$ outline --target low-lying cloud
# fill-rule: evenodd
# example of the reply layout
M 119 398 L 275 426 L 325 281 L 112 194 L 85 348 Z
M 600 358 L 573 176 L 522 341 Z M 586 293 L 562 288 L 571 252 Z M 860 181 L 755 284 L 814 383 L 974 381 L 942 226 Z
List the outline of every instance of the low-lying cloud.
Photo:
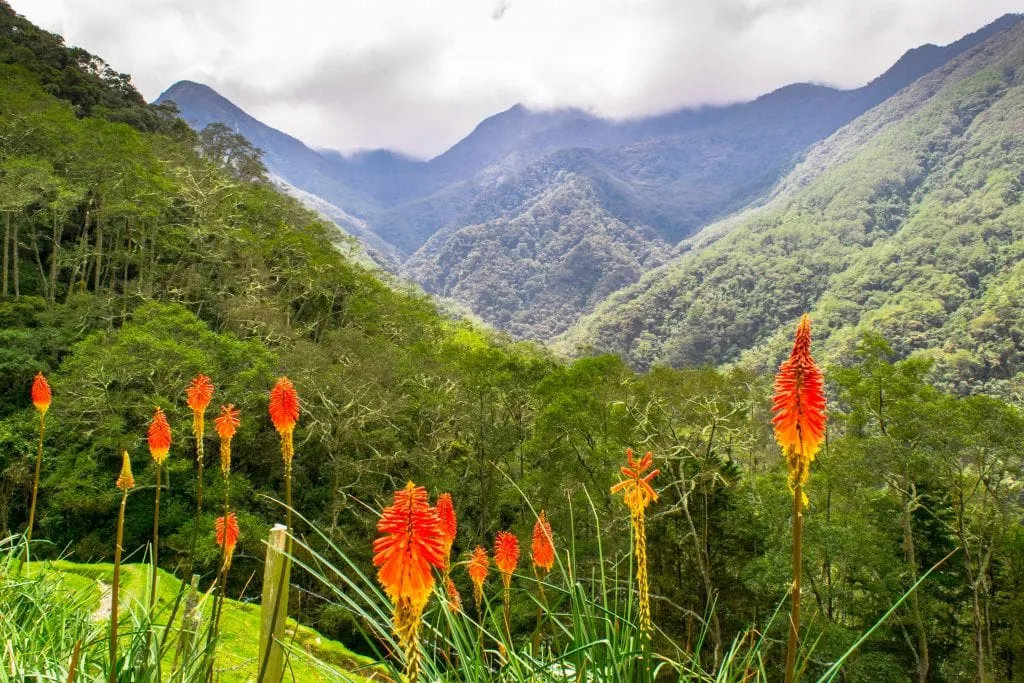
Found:
M 481 119 L 520 102 L 534 108 L 578 107 L 609 118 L 643 116 L 682 107 L 749 99 L 792 82 L 811 81 L 856 88 L 883 72 L 906 50 L 927 42 L 946 44 L 1017 8 L 1016 0 L 610 0 L 366 0 L 281 2 L 266 0 L 12 0 L 15 10 L 133 75 L 135 83 L 150 100 L 178 79 L 205 82 L 258 118 L 315 146 L 349 150 L 384 146 L 422 157 L 439 153 L 470 131 Z

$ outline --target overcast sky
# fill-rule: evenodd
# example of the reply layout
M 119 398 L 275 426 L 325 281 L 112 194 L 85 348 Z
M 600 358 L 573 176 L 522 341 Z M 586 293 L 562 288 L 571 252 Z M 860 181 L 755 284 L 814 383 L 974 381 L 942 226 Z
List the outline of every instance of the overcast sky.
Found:
M 133 75 L 135 84 L 150 101 L 175 81 L 185 79 L 206 83 L 259 119 L 314 146 L 341 149 L 387 147 L 422 157 L 439 153 L 469 132 L 482 118 L 521 102 L 533 108 L 576 106 L 607 117 L 633 117 L 691 105 L 746 100 L 791 82 L 814 81 L 855 88 L 883 72 L 907 49 L 928 42 L 945 45 L 1008 12 L 1024 10 L 1024 0 L 434 0 L 10 0 L 16 11 Z

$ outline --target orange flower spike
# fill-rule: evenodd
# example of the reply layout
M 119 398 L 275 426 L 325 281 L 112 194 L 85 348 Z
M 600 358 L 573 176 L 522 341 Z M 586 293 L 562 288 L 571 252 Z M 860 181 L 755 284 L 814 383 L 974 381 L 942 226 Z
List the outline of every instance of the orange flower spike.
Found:
M 299 402 L 297 393 L 291 381 L 284 377 L 280 377 L 270 393 L 268 411 L 275 428 L 281 436 L 281 445 L 282 457 L 286 471 L 286 477 L 290 474 L 294 453 L 292 435 L 299 416 Z
M 199 373 L 190 383 L 186 389 L 187 403 L 193 413 L 193 433 L 197 441 L 197 457 L 202 458 L 200 444 L 205 432 L 205 411 L 212 397 L 214 387 L 209 377 Z
M 224 547 L 224 560 L 225 568 L 229 568 L 233 557 L 233 553 L 240 535 L 239 527 L 235 513 L 229 512 L 227 516 L 227 521 L 226 525 L 224 516 L 218 517 L 215 521 L 216 542 L 218 546 Z
M 499 531 L 495 538 L 494 560 L 497 567 L 502 574 L 510 576 L 515 570 L 518 563 L 520 552 L 518 539 L 512 533 L 505 531 Z
M 445 592 L 448 599 L 448 603 L 453 612 L 457 613 L 462 611 L 462 602 L 461 595 L 450 576 L 445 579 Z
M 810 354 L 811 336 L 810 318 L 805 314 L 799 322 L 792 351 L 788 359 L 782 363 L 776 378 L 772 409 L 776 440 L 783 449 L 789 468 L 790 487 L 806 482 L 810 465 L 824 439 L 826 419 L 826 405 L 823 374 Z
M 284 434 L 293 431 L 299 416 L 299 402 L 297 393 L 291 381 L 286 377 L 280 377 L 270 393 L 269 406 L 268 411 L 275 428 L 279 433 Z
M 550 571 L 554 565 L 555 555 L 553 543 L 552 529 L 543 509 L 540 514 L 534 527 L 532 541 L 532 558 L 534 566 L 546 572 Z
M 488 573 L 489 563 L 489 559 L 485 548 L 478 545 L 471 554 L 467 569 L 469 576 L 474 588 L 474 599 L 479 604 L 482 599 L 483 593 L 483 585 Z
M 233 437 L 240 424 L 239 415 L 239 410 L 235 408 L 233 404 L 221 405 L 219 416 L 214 421 L 215 428 L 219 436 L 222 441 L 230 441 Z
M 229 511 L 227 518 L 227 524 L 225 529 L 224 516 L 218 517 L 215 522 L 216 542 L 218 546 L 224 546 L 226 541 L 226 550 L 228 553 L 232 552 L 236 545 L 239 537 L 239 529 L 236 514 Z
M 426 489 L 409 482 L 404 489 L 395 492 L 393 504 L 384 509 L 376 529 L 384 535 L 375 540 L 373 546 L 373 563 L 378 568 L 378 579 L 394 604 L 407 600 L 417 612 L 426 604 L 434 584 L 433 568 L 442 568 L 444 563 L 441 522 L 436 509 L 429 507 Z
M 239 416 L 239 410 L 234 408 L 233 403 L 226 406 L 221 405 L 220 414 L 214 421 L 215 428 L 220 438 L 220 454 L 222 474 L 226 477 L 230 474 L 231 458 L 231 441 L 240 423 Z
M 41 415 L 45 415 L 51 403 L 52 394 L 48 382 L 40 370 L 34 378 L 31 390 L 31 399 L 34 406 Z
M 190 409 L 195 413 L 204 413 L 211 400 L 214 390 L 214 386 L 210 378 L 200 373 L 194 378 L 186 389 L 187 403 Z
M 172 441 L 172 436 L 170 427 L 165 414 L 160 407 L 156 407 L 147 432 L 147 441 L 153 459 L 158 465 L 162 464 L 167 458 Z
M 135 486 L 135 481 L 132 472 L 130 458 L 126 450 L 123 453 L 122 468 L 118 477 L 115 483 L 116 487 L 126 492 Z
M 454 542 L 457 532 L 457 519 L 450 493 L 442 493 L 438 498 L 436 507 L 441 523 L 442 539 L 446 556 L 450 553 L 451 547 Z

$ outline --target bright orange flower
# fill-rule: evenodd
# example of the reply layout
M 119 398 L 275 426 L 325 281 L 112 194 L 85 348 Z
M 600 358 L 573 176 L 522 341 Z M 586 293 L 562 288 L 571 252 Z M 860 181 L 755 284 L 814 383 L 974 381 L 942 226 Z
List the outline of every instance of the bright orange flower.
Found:
M 168 455 L 172 440 L 171 429 L 164 413 L 160 407 L 156 407 L 147 434 L 147 438 L 149 449 L 154 460 L 158 464 L 162 464 Z
M 481 601 L 484 582 L 488 573 L 489 559 L 485 548 L 478 545 L 471 554 L 467 569 L 470 578 L 474 587 L 474 597 L 477 603 Z
M 212 397 L 214 390 L 214 386 L 210 378 L 202 374 L 198 374 L 191 382 L 186 389 L 187 403 L 191 410 L 195 413 L 201 413 L 205 411 Z
M 444 563 L 441 522 L 436 509 L 429 507 L 426 488 L 416 486 L 410 481 L 404 489 L 395 492 L 392 505 L 384 509 L 376 529 L 384 535 L 375 540 L 373 546 L 374 555 L 373 562 L 378 568 L 378 578 L 392 602 L 398 605 L 400 601 L 409 601 L 414 611 L 421 610 L 427 601 L 434 584 L 433 568 L 442 568 Z
M 214 420 L 215 428 L 221 440 L 228 441 L 232 439 L 240 423 L 239 417 L 239 410 L 234 407 L 232 403 L 225 406 L 223 404 L 220 409 L 220 415 Z
M 826 404 L 823 375 L 810 354 L 811 336 L 810 319 L 805 313 L 799 322 L 792 351 L 788 359 L 782 363 L 775 380 L 775 391 L 772 408 L 776 439 L 784 451 L 789 467 L 790 487 L 806 481 L 810 465 L 824 438 L 826 418 L 825 412 Z
M 116 487 L 125 491 L 134 487 L 135 483 L 131 468 L 131 463 L 127 451 L 123 451 L 122 469 L 115 483 Z
M 632 449 L 626 449 L 628 467 L 621 467 L 620 471 L 625 478 L 610 489 L 612 494 L 624 491 L 624 501 L 631 510 L 635 508 L 644 509 L 650 502 L 658 501 L 658 496 L 650 484 L 654 477 L 661 472 L 658 468 L 644 475 L 644 473 L 653 465 L 653 455 L 649 450 L 638 462 L 634 458 Z
M 31 399 L 34 406 L 41 414 L 45 415 L 51 403 L 51 391 L 47 381 L 42 372 L 37 372 L 31 388 Z
M 495 564 L 503 574 L 510 575 L 515 571 L 518 563 L 520 552 L 519 543 L 517 537 L 509 532 L 505 531 L 499 531 L 495 537 L 494 558 Z
M 223 516 L 218 517 L 215 522 L 216 542 L 218 546 L 225 546 L 225 530 L 226 532 L 226 552 L 231 553 L 236 546 L 239 535 L 239 527 L 235 512 L 229 512 L 227 516 L 227 521 L 226 530 Z
M 442 493 L 438 498 L 436 508 L 441 521 L 442 539 L 445 548 L 449 553 L 457 533 L 457 519 L 453 504 L 451 495 L 448 493 Z
M 297 393 L 291 381 L 286 377 L 280 377 L 270 393 L 269 406 L 269 414 L 276 429 L 279 433 L 290 433 L 294 428 L 299 416 L 299 402 Z
M 532 545 L 532 557 L 535 567 L 542 569 L 546 572 L 550 571 L 554 565 L 555 555 L 553 541 L 552 528 L 546 517 L 544 510 L 541 511 L 533 530 Z
M 215 521 L 216 542 L 218 546 L 224 547 L 224 563 L 225 569 L 230 567 L 236 545 L 240 534 L 236 514 L 230 511 L 227 516 L 227 521 L 226 526 L 224 516 L 218 517 Z
M 462 612 L 462 600 L 459 592 L 450 576 L 445 581 L 445 592 L 451 609 L 455 612 Z

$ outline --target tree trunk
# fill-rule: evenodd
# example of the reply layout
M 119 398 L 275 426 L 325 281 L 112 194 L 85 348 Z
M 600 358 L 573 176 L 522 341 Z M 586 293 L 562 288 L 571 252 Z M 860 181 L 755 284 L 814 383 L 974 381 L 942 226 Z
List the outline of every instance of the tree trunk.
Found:
M 104 229 L 104 222 L 101 220 L 96 222 L 96 243 L 95 266 L 93 290 L 98 294 L 100 290 L 101 276 L 101 270 L 103 255 Z
M 20 298 L 20 283 L 19 260 L 19 228 L 16 222 L 13 229 L 12 250 L 12 271 L 15 299 Z
M 9 269 L 10 222 L 10 212 L 4 211 L 4 232 L 3 245 L 2 268 L 2 290 L 0 290 L 0 296 L 7 297 L 8 293 Z
M 916 633 L 918 654 L 916 677 L 917 683 L 924 683 L 930 679 L 930 661 L 926 629 L 920 606 L 919 590 L 913 590 L 910 595 L 911 611 Z M 908 486 L 908 491 L 904 499 L 903 511 L 901 517 L 901 524 L 903 531 L 903 547 L 906 563 L 910 572 L 911 586 L 918 581 L 918 571 L 916 557 L 916 550 L 913 535 L 911 512 L 913 499 Z
M 55 211 L 53 217 L 53 224 L 52 247 L 50 267 L 50 287 L 48 293 L 48 300 L 51 305 L 55 302 L 56 295 L 58 268 L 58 254 L 60 247 L 60 240 L 59 221 L 57 212 Z
M 39 272 L 42 289 L 42 293 L 46 296 L 48 296 L 49 288 L 48 281 L 42 261 L 39 248 L 37 232 L 36 228 L 33 225 L 31 232 L 31 239 L 33 251 Z

